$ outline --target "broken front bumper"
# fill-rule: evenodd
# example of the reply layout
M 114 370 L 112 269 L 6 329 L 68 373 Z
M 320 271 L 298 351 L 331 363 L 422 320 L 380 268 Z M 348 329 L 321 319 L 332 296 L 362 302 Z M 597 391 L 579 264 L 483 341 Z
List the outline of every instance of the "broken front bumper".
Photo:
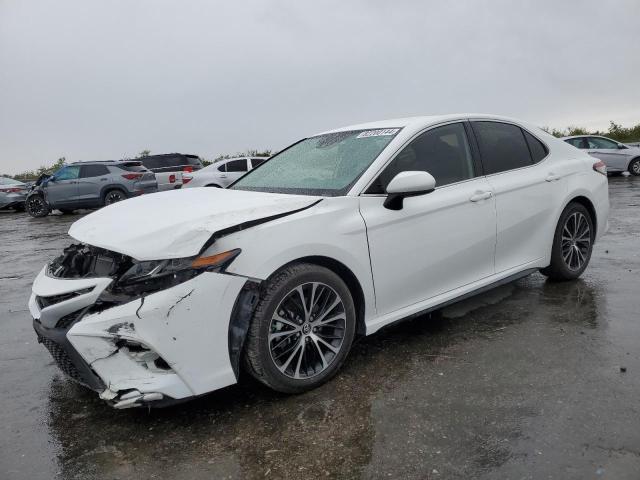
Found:
M 45 267 L 35 280 L 29 306 L 39 340 L 46 346 L 63 372 L 76 381 L 96 391 L 119 408 L 148 404 L 163 404 L 203 394 L 236 383 L 236 378 L 229 355 L 229 323 L 236 300 L 246 282 L 246 278 L 218 273 L 206 272 L 174 287 L 100 311 L 95 311 L 95 302 L 111 282 L 111 278 L 61 279 L 47 276 Z

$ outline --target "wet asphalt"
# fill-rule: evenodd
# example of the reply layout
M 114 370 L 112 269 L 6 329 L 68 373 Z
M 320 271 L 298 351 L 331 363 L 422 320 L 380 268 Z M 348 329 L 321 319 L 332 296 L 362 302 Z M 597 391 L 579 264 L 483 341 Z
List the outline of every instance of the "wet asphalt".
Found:
M 344 368 L 334 380 L 314 391 L 296 396 L 276 394 L 250 380 L 187 403 L 166 409 L 115 411 L 99 400 L 95 394 L 76 385 L 62 375 L 43 346 L 37 344 L 26 305 L 32 280 L 43 265 L 72 240 L 65 233 L 78 215 L 58 215 L 36 220 L 24 214 L 0 213 L 0 479 L 174 478 L 179 479 L 268 478 L 533 479 L 640 479 L 640 178 L 612 177 L 610 231 L 595 247 L 591 264 L 579 282 L 553 284 L 537 274 L 450 307 L 429 319 L 419 318 L 385 330 L 356 343 Z

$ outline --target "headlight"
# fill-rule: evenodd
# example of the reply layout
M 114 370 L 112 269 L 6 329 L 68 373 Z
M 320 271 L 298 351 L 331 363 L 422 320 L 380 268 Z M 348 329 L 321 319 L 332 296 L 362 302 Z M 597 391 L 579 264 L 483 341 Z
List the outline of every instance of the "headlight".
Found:
M 175 259 L 136 262 L 115 281 L 114 290 L 130 294 L 149 293 L 166 289 L 186 281 L 206 271 L 221 271 L 231 263 L 240 253 L 241 249 L 236 249 L 205 257 L 199 256 Z

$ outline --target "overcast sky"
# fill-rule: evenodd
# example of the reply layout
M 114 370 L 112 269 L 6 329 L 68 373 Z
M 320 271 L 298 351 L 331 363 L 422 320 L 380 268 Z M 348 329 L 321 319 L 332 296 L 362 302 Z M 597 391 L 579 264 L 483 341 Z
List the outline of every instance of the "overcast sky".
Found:
M 208 158 L 249 148 L 279 149 L 302 137 L 318 131 L 364 121 L 434 113 L 475 112 L 503 114 L 554 127 L 573 125 L 606 128 L 610 119 L 625 125 L 640 123 L 640 0 L 563 2 L 558 0 L 504 1 L 395 1 L 301 0 L 277 1 L 51 0 L 0 0 L 0 173 L 14 173 L 52 162 L 63 155 L 69 161 L 123 158 L 149 148 L 154 154 L 178 151 Z

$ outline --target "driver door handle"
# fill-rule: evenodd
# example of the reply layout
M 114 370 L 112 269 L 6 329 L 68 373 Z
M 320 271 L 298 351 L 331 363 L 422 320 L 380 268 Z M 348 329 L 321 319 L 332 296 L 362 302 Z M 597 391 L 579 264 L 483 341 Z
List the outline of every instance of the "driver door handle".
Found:
M 468 199 L 472 202 L 477 202 L 483 200 L 489 199 L 493 196 L 493 192 L 489 191 L 478 191 Z
M 560 179 L 560 176 L 555 174 L 552 172 L 550 172 L 546 178 L 545 180 L 548 182 L 551 182 L 556 181 Z

